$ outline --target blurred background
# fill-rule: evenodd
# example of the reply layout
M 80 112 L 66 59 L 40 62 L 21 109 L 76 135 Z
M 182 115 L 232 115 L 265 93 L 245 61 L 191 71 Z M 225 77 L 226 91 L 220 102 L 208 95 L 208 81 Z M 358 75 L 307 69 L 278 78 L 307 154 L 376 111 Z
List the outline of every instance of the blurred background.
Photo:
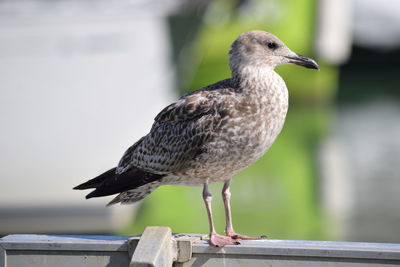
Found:
M 275 69 L 285 80 L 290 92 L 290 108 L 283 131 L 268 153 L 256 163 L 236 176 L 232 185 L 233 222 L 237 232 L 252 235 L 264 234 L 273 239 L 301 239 L 385 242 L 400 242 L 400 2 L 396 0 L 194 0 L 139 0 L 135 1 L 81 0 L 60 0 L 54 1 L 32 0 L 11 1 L 3 0 L 0 6 L 0 234 L 21 233 L 139 234 L 148 225 L 170 226 L 174 232 L 192 233 L 208 233 L 208 225 L 200 187 L 162 186 L 139 204 L 128 206 L 103 207 L 110 200 L 105 198 L 84 200 L 86 192 L 72 191 L 73 187 L 115 166 L 126 149 L 149 131 L 153 119 L 162 108 L 185 92 L 199 88 L 230 76 L 227 53 L 231 44 L 240 33 L 258 28 L 275 34 L 295 52 L 315 58 L 320 63 L 321 71 L 313 71 L 295 66 L 282 66 Z M 216 226 L 222 234 L 225 223 L 223 207 L 220 195 L 221 183 L 211 186 Z

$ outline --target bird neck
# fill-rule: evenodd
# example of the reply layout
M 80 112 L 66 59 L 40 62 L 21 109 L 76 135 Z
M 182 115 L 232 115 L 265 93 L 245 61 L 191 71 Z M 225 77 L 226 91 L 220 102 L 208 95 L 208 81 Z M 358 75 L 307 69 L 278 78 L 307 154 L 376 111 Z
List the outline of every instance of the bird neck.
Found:
M 254 92 L 254 90 L 271 90 L 275 87 L 271 86 L 271 85 L 276 76 L 280 76 L 274 71 L 273 67 L 266 65 L 246 65 L 236 68 L 232 68 L 232 78 L 241 90 L 245 92 L 249 90 L 249 93 Z

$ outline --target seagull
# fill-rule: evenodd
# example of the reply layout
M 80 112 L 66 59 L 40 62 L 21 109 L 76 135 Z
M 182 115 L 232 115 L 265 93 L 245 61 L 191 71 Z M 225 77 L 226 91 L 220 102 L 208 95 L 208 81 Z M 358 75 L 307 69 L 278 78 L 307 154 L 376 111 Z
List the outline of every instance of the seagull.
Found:
M 251 237 L 236 233 L 233 228 L 230 203 L 230 185 L 233 176 L 256 161 L 270 148 L 283 127 L 288 108 L 288 91 L 284 81 L 274 70 L 276 66 L 287 64 L 296 64 L 307 68 L 320 70 L 318 65 L 313 59 L 293 53 L 284 43 L 271 33 L 256 30 L 243 33 L 234 41 L 229 52 L 229 61 L 232 77 L 183 95 L 180 99 L 166 107 L 156 116 L 150 132 L 135 143 L 126 151 L 116 167 L 74 188 L 79 190 L 92 188 L 96 189 L 87 195 L 86 199 L 118 194 L 108 205 L 119 203 L 130 204 L 143 199 L 161 185 L 180 185 L 203 186 L 202 196 L 205 204 L 210 230 L 210 244 L 217 247 L 240 244 L 240 240 L 257 240 L 265 237 Z M 223 182 L 222 195 L 226 216 L 225 235 L 220 235 L 215 231 L 211 206 L 212 196 L 208 190 L 209 183 Z

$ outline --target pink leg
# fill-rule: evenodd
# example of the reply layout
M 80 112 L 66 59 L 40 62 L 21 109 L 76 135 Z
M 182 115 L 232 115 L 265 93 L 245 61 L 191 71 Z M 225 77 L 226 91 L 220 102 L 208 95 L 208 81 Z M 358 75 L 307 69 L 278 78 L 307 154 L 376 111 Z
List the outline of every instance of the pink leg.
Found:
M 230 180 L 225 182 L 222 191 L 222 196 L 224 204 L 226 217 L 226 226 L 225 231 L 226 235 L 230 237 L 235 240 L 257 240 L 266 238 L 265 236 L 255 237 L 248 237 L 248 236 L 235 233 L 234 229 L 233 228 L 231 212 L 230 203 L 231 192 L 230 191 Z
M 226 245 L 234 245 L 241 244 L 237 241 L 232 239 L 231 237 L 218 235 L 215 230 L 214 224 L 213 222 L 211 204 L 212 196 L 208 190 L 208 185 L 209 184 L 205 183 L 203 189 L 203 199 L 205 203 L 207 212 L 210 229 L 210 244 L 215 246 L 218 247 L 222 247 Z

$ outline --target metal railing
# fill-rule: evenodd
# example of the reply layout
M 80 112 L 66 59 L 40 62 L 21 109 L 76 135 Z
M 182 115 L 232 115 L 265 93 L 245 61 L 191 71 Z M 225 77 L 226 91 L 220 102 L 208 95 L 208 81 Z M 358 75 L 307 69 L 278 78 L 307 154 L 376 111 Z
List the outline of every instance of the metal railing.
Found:
M 51 235 L 9 235 L 0 239 L 0 266 L 14 267 L 33 266 L 152 266 L 276 266 L 366 266 L 370 265 L 379 266 L 400 266 L 400 244 L 315 241 L 272 240 L 242 241 L 241 245 L 218 248 L 208 245 L 204 235 L 171 234 L 170 227 L 147 227 L 141 237 L 113 236 L 97 236 Z

